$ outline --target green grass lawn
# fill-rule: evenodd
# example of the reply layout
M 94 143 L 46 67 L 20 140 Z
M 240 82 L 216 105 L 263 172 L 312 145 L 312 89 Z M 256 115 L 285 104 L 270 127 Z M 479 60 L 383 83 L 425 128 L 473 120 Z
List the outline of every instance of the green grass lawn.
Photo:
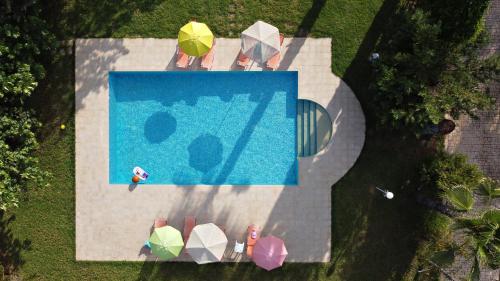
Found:
M 31 248 L 21 252 L 23 263 L 19 274 L 26 280 L 401 280 L 414 258 L 424 211 L 415 204 L 412 183 L 422 155 L 418 143 L 387 133 L 378 133 L 373 130 L 373 119 L 370 107 L 370 94 L 367 88 L 369 69 L 366 59 L 387 19 L 395 7 L 396 1 L 369 0 L 359 1 L 348 0 L 310 1 L 285 0 L 251 1 L 236 0 L 186 1 L 127 0 L 120 4 L 110 1 L 47 0 L 45 14 L 58 37 L 65 40 L 80 37 L 175 37 L 180 26 L 191 19 L 207 22 L 217 36 L 237 37 L 242 30 L 259 19 L 272 23 L 288 36 L 303 35 L 332 38 L 332 71 L 343 78 L 353 89 L 365 108 L 368 123 L 367 142 L 360 158 L 352 170 L 333 187 L 332 262 L 324 264 L 286 264 L 283 268 L 267 273 L 251 264 L 213 264 L 201 266 L 189 263 L 75 262 L 74 184 L 74 57 L 70 51 L 61 51 L 48 69 L 47 80 L 42 82 L 32 102 L 45 125 L 42 131 L 42 145 L 39 153 L 43 167 L 53 173 L 50 188 L 33 189 L 15 212 L 16 219 L 9 227 L 17 239 L 31 241 Z M 396 198 L 390 201 L 385 200 L 374 190 L 374 186 L 382 186 L 394 191 Z M 68 124 L 64 132 L 57 127 L 62 123 Z

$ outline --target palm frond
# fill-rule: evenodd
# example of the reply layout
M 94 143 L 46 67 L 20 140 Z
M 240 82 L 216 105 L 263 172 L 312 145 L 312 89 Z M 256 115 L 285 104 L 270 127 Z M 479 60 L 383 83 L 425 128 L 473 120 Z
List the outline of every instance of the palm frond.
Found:
M 467 279 L 469 281 L 479 281 L 480 279 L 480 264 L 479 260 L 476 255 L 476 257 L 475 258 Z
M 474 200 L 472 192 L 464 186 L 456 186 L 452 188 L 444 191 L 442 197 L 450 203 L 456 210 L 461 211 L 468 211 L 472 209 L 474 204 Z
M 481 182 L 479 186 L 478 192 L 482 195 L 488 197 L 489 200 L 500 197 L 500 182 L 493 179 L 488 178 L 484 178 Z
M 492 268 L 498 268 L 500 265 L 500 210 L 494 209 L 486 212 L 477 218 L 461 218 L 456 220 L 456 227 L 465 229 L 471 239 L 471 243 L 475 251 L 475 258 L 477 263 L 481 265 L 487 265 Z M 471 272 L 471 274 L 475 272 Z

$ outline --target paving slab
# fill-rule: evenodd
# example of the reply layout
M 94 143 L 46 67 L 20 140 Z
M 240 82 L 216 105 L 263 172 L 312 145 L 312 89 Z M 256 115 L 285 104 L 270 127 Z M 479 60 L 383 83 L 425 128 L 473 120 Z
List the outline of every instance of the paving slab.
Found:
M 299 174 L 300 182 L 298 186 L 212 186 L 140 185 L 136 188 L 128 185 L 109 185 L 109 107 L 108 72 L 113 70 L 126 71 L 164 71 L 175 70 L 175 55 L 177 43 L 175 39 L 77 39 L 75 43 L 76 141 L 76 259 L 99 261 L 131 261 L 154 260 L 142 247 L 149 236 L 153 220 L 157 217 L 167 217 L 169 225 L 182 229 L 184 216 L 195 215 L 198 223 L 213 222 L 224 226 L 229 240 L 228 249 L 233 247 L 235 239 L 243 240 L 247 226 L 253 223 L 261 226 L 263 235 L 274 235 L 284 238 L 289 254 L 285 262 L 329 262 L 331 253 L 331 186 L 336 182 L 353 166 L 361 151 L 365 140 L 365 121 L 361 106 L 350 88 L 331 72 L 331 39 L 285 38 L 279 70 L 299 70 L 299 98 L 312 100 L 324 107 L 332 119 L 332 138 L 326 147 L 315 156 L 299 158 Z M 240 39 L 217 38 L 216 53 L 212 70 L 242 71 L 235 64 L 240 48 Z M 262 67 L 254 62 L 244 71 L 261 71 Z M 187 71 L 198 71 L 199 60 L 194 60 Z M 173 261 L 191 261 L 188 255 L 182 255 Z M 245 258 L 231 259 L 228 254 L 224 261 L 249 261 Z

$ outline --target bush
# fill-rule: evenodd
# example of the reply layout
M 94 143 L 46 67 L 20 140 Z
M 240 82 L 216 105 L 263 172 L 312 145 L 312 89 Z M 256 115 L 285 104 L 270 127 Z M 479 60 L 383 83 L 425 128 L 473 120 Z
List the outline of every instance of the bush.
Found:
M 426 162 L 423 167 L 421 173 L 421 180 L 424 185 L 431 187 L 436 187 L 441 190 L 446 190 L 460 185 L 465 186 L 469 189 L 474 189 L 479 186 L 480 182 L 484 177 L 484 175 L 475 164 L 468 163 L 466 156 L 461 154 L 449 154 L 444 152 L 440 152 L 434 157 Z
M 375 101 L 381 124 L 388 124 L 397 129 L 406 129 L 418 134 L 426 125 L 437 124 L 447 113 L 456 118 L 463 112 L 474 117 L 477 110 L 485 109 L 493 106 L 493 101 L 489 94 L 481 89 L 480 85 L 498 77 L 500 73 L 500 56 L 495 55 L 485 60 L 481 59 L 479 51 L 487 42 L 485 33 L 481 32 L 475 39 L 461 42 L 447 40 L 441 21 L 432 18 L 430 13 L 417 8 L 413 13 L 404 10 L 398 13 L 391 21 L 389 29 L 385 32 L 376 48 L 380 55 L 380 59 L 374 64 L 375 70 L 375 76 L 371 86 L 375 91 Z
M 451 41 L 460 42 L 468 40 L 475 37 L 482 28 L 482 22 L 483 16 L 490 3 L 490 0 L 442 0 L 438 1 L 432 0 L 422 0 L 418 2 L 419 7 L 430 12 L 433 19 L 441 21 L 443 28 L 442 32 L 445 39 Z
M 39 18 L 40 9 L 36 1 L 3 1 L 0 5 L 0 210 L 5 210 L 18 204 L 20 193 L 27 188 L 30 184 L 41 185 L 43 179 L 47 174 L 38 168 L 38 160 L 35 155 L 38 145 L 36 137 L 36 130 L 40 125 L 25 104 L 27 99 L 34 91 L 37 85 L 37 81 L 44 77 L 44 68 L 40 62 L 43 57 L 50 56 L 50 52 L 54 49 L 56 42 L 54 37 L 47 29 L 44 21 Z
M 424 232 L 427 240 L 435 241 L 442 246 L 445 244 L 448 245 L 451 240 L 451 226 L 453 223 L 452 219 L 447 216 L 435 211 L 430 211 L 425 214 L 424 220 Z

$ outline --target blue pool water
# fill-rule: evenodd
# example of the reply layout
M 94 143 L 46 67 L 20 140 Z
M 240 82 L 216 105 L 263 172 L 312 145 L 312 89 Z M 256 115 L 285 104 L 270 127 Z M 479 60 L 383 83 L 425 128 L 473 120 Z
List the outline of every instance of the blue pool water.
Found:
M 189 185 L 201 184 L 216 185 L 224 184 L 237 185 L 296 185 L 298 181 L 296 113 L 297 109 L 297 72 L 109 72 L 109 128 L 110 184 L 127 184 L 131 182 L 132 170 L 135 166 L 140 166 L 150 174 L 146 184 L 166 184 Z

